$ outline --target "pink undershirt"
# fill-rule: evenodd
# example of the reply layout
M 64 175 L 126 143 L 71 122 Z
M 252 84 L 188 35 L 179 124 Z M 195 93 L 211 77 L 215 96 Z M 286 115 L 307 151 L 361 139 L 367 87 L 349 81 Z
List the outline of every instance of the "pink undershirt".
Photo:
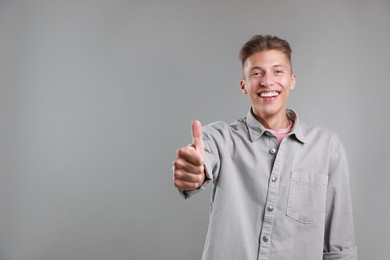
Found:
M 266 129 L 270 132 L 277 137 L 279 144 L 283 139 L 284 137 L 288 135 L 288 134 L 292 128 L 293 124 L 293 120 L 292 122 L 291 119 L 289 125 L 285 128 L 277 130 Z

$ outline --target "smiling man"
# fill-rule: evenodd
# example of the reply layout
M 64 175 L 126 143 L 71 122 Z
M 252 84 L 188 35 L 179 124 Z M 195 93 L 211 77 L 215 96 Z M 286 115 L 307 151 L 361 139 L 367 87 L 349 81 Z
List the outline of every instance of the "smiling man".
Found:
M 357 251 L 354 240 L 354 236 L 347 161 L 344 149 L 338 137 L 330 131 L 302 123 L 295 112 L 287 108 L 287 100 L 296 83 L 296 77 L 292 69 L 290 46 L 286 41 L 274 36 L 256 35 L 244 44 L 240 52 L 243 75 L 240 86 L 243 93 L 248 95 L 251 105 L 247 116 L 232 123 L 217 122 L 201 127 L 200 121 L 194 121 L 192 125 L 193 145 L 179 148 L 174 164 L 174 184 L 186 199 L 205 188 L 210 182 L 214 183 L 210 213 L 210 221 L 203 256 L 203 260 L 253 259 L 268 260 L 333 260 L 337 259 L 350 260 L 357 260 Z

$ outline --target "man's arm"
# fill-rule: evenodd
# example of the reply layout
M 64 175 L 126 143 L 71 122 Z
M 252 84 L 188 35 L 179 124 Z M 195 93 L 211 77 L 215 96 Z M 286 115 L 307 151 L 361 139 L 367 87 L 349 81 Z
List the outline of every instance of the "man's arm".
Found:
M 357 260 L 357 249 L 355 244 L 352 207 L 349 184 L 349 175 L 347 159 L 344 148 L 340 145 L 332 157 L 330 164 L 330 168 L 327 198 L 326 211 L 325 228 L 324 249 L 323 260 Z

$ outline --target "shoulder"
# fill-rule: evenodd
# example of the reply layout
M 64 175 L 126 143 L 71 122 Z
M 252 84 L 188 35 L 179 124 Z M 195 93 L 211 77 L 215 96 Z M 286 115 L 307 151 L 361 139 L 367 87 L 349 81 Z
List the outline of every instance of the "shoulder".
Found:
M 245 118 L 240 118 L 242 119 L 238 119 L 231 123 L 227 123 L 223 121 L 218 121 L 202 126 L 203 134 L 207 139 L 225 139 L 229 137 L 231 137 L 237 133 L 242 133 L 242 131 L 246 129 Z
M 339 150 L 343 148 L 341 140 L 338 134 L 333 131 L 329 129 L 320 127 L 305 123 L 301 123 L 301 126 L 302 132 L 306 139 L 308 144 L 314 144 L 323 146 L 324 148 L 327 147 L 332 151 L 334 152 Z

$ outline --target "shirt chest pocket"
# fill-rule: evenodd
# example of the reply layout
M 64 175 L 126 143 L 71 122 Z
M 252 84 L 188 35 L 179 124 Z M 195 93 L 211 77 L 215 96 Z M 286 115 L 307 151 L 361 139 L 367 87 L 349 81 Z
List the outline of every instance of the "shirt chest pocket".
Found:
M 290 183 L 287 206 L 287 216 L 295 220 L 305 224 L 313 223 L 324 220 L 325 216 L 326 194 L 328 182 L 328 176 L 319 174 L 305 172 L 293 171 L 291 173 Z

